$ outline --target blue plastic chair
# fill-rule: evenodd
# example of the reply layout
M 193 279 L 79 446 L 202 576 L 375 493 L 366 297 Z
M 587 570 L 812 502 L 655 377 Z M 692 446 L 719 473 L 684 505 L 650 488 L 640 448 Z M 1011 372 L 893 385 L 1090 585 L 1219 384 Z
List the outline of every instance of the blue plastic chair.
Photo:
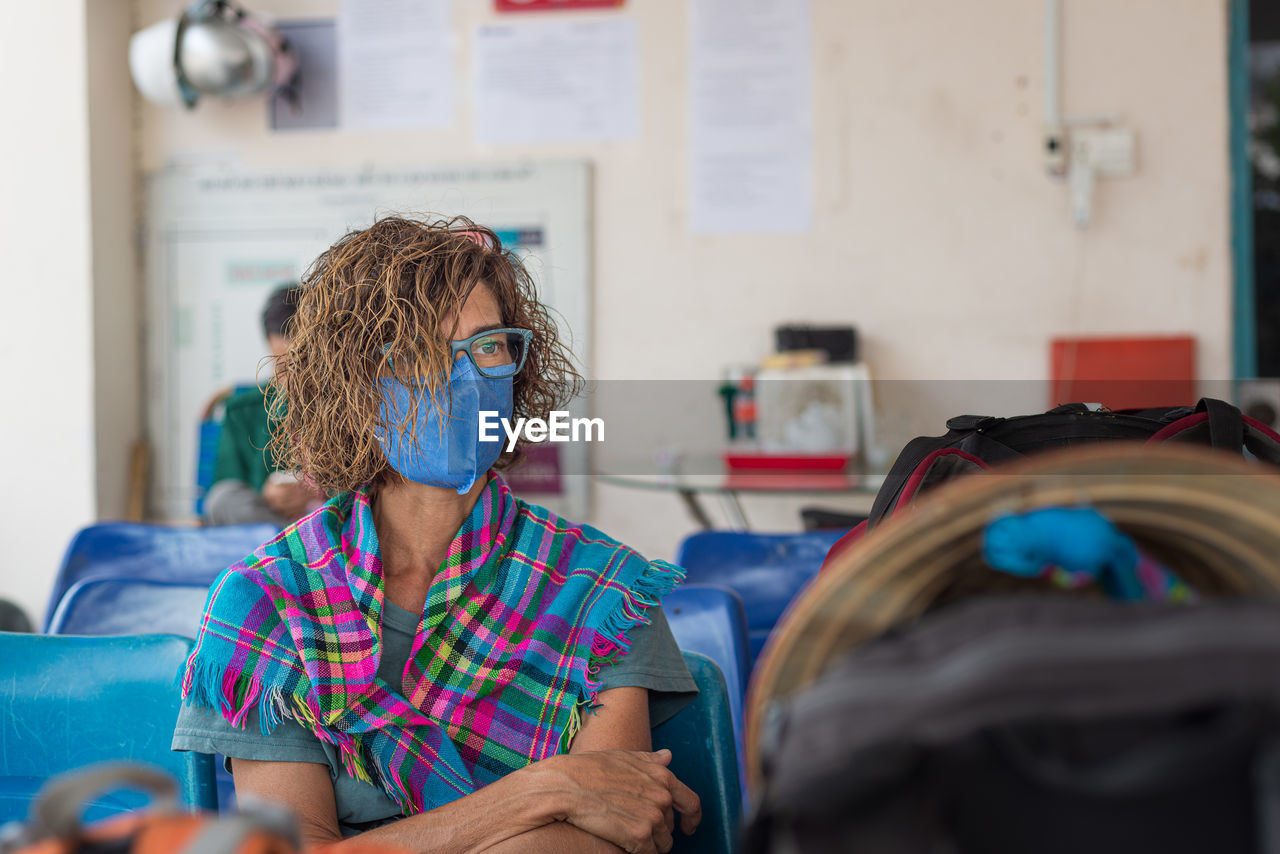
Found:
M 684 585 L 673 590 L 664 597 L 662 605 L 673 635 L 681 650 L 705 655 L 715 662 L 725 679 L 736 746 L 740 759 L 744 751 L 744 701 L 750 669 L 750 653 L 745 612 L 741 598 L 733 591 L 725 587 L 710 585 Z M 745 784 L 745 766 L 739 768 L 741 781 Z
M 675 562 L 686 570 L 688 583 L 724 585 L 740 595 L 745 606 L 753 666 L 768 636 L 787 606 L 810 580 L 816 576 L 830 547 L 845 532 L 825 530 L 790 534 L 764 534 L 747 532 L 705 531 L 690 535 L 680 545 Z
M 197 634 L 208 592 L 208 585 L 145 579 L 92 578 L 75 583 L 64 595 L 50 622 L 49 633 L 102 636 L 147 632 L 171 634 L 193 639 Z M 219 804 L 223 811 L 230 811 L 235 805 L 234 781 L 230 773 L 226 771 L 220 754 L 214 762 Z
M 88 764 L 111 760 L 134 760 L 157 766 L 178 780 L 182 802 L 190 808 L 216 809 L 218 805 L 211 755 L 173 752 L 170 744 L 180 700 L 176 677 L 193 644 L 188 639 L 167 635 L 137 635 L 117 637 L 80 637 L 0 633 L 0 784 L 0 822 L 25 818 L 38 788 L 51 776 Z M 135 792 L 106 795 L 85 816 L 90 820 L 144 805 L 148 798 Z
M 702 823 L 693 835 L 686 836 L 676 827 L 673 851 L 677 854 L 730 854 L 737 850 L 741 826 L 743 795 L 739 784 L 737 755 L 729 713 L 728 697 L 723 676 L 710 658 L 693 652 L 684 652 L 684 659 L 700 691 L 696 701 L 651 731 L 654 750 L 666 748 L 672 751 L 670 770 L 700 796 L 702 809 Z
M 125 522 L 107 522 L 83 528 L 71 541 L 56 579 L 43 625 L 47 631 L 59 602 L 68 589 L 78 581 L 97 577 L 157 579 L 209 585 L 220 571 L 243 558 L 279 532 L 274 525 L 264 523 L 196 528 Z
M 198 630 L 209 588 L 208 584 L 132 578 L 91 578 L 77 582 L 68 589 L 51 618 L 48 630 L 49 634 L 102 635 L 134 634 L 138 632 L 172 634 L 193 639 Z

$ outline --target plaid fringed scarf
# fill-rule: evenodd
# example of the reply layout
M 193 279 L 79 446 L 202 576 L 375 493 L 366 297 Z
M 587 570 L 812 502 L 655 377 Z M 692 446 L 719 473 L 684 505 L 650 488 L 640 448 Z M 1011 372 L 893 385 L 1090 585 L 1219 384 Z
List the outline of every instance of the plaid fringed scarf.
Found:
M 425 614 L 400 686 L 390 685 L 377 677 L 384 595 L 379 545 L 366 489 L 338 496 L 220 575 L 212 587 L 197 641 L 184 673 L 183 698 L 218 711 L 238 727 L 256 707 L 265 735 L 284 718 L 293 719 L 339 750 L 350 775 L 380 784 L 408 815 L 430 809 L 470 793 L 512 771 L 567 749 L 599 687 L 594 675 L 628 648 L 626 633 L 684 575 L 678 567 L 662 561 L 651 562 L 589 526 L 572 526 L 544 509 L 516 498 L 500 478 L 493 477 L 454 539 L 427 596 Z

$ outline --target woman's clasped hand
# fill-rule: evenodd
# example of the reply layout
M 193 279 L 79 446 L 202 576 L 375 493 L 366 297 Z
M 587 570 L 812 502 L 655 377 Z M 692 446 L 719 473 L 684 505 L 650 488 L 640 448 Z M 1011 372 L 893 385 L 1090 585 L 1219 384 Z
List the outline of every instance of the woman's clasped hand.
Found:
M 629 852 L 666 852 L 672 849 L 676 811 L 680 814 L 681 830 L 687 834 L 693 833 L 701 819 L 700 799 L 667 768 L 672 755 L 667 749 L 654 752 L 607 750 L 551 758 L 529 768 L 564 776 L 569 806 L 558 818 Z

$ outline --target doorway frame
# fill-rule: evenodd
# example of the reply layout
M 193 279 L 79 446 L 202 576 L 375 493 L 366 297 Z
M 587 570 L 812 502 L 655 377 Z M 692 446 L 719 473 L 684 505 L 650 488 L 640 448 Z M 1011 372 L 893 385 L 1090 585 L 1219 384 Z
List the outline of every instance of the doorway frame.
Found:
M 1228 26 L 1229 150 L 1231 178 L 1231 234 L 1233 281 L 1233 380 L 1256 378 L 1258 365 L 1255 298 L 1254 259 L 1253 199 L 1249 147 L 1248 115 L 1250 99 L 1249 46 L 1249 0 L 1228 0 Z

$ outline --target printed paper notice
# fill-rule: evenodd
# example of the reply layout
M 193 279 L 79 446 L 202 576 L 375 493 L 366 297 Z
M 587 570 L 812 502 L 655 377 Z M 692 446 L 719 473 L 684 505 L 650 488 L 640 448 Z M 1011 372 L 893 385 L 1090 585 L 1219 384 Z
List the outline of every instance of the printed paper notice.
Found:
M 630 18 L 612 18 L 603 20 L 553 21 L 479 26 L 475 44 L 475 133 L 478 142 L 492 144 L 623 139 L 635 137 L 638 127 L 636 27 Z
M 811 13 L 809 0 L 691 0 L 690 80 L 690 222 L 693 232 L 712 233 L 810 230 L 812 222 L 813 176 Z
M 338 19 L 338 36 L 341 124 L 354 129 L 375 129 L 448 126 L 454 122 L 454 80 L 451 44 L 451 0 L 343 0 Z

